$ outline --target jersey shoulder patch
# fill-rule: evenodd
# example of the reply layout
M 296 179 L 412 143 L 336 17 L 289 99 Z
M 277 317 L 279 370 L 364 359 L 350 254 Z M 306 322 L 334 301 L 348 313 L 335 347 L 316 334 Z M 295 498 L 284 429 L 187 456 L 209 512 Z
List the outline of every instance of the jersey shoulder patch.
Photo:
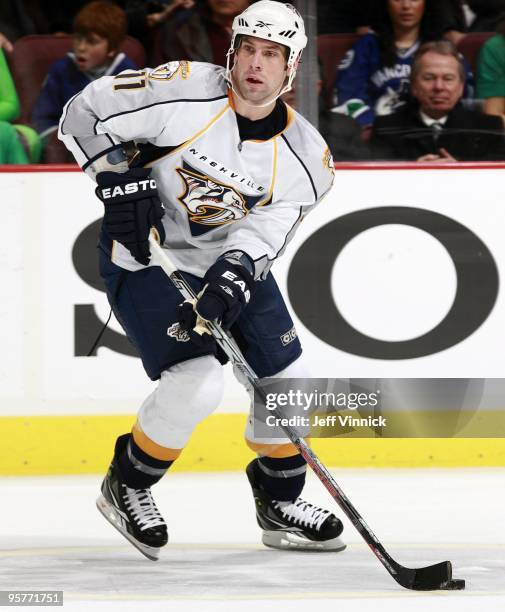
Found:
M 168 81 L 178 77 L 184 80 L 189 78 L 191 70 L 191 62 L 184 60 L 180 61 L 172 61 L 159 66 L 149 73 L 149 78 L 152 79 L 164 81 Z
M 225 71 L 223 67 L 203 62 L 192 62 L 185 60 L 171 61 L 146 72 L 148 76 L 151 86 L 157 90 L 164 99 L 190 98 L 205 99 L 210 99 L 226 94 L 227 88 L 224 77 Z

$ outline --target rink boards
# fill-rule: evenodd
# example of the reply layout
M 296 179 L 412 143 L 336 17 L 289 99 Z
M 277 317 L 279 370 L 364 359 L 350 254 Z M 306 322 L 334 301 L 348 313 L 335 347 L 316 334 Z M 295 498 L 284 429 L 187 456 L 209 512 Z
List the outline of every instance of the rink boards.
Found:
M 294 315 L 297 330 L 313 370 L 318 376 L 346 378 L 504 378 L 505 312 L 500 282 L 505 263 L 505 246 L 502 236 L 505 224 L 503 167 L 410 168 L 361 166 L 338 168 L 332 193 L 306 220 L 273 270 Z M 5 232 L 0 248 L 3 275 L 0 326 L 4 350 L 0 368 L 0 426 L 4 443 L 0 451 L 0 474 L 33 474 L 101 472 L 106 464 L 115 435 L 129 429 L 140 402 L 153 388 L 114 320 L 95 356 L 85 356 L 108 315 L 108 304 L 97 277 L 95 243 L 101 204 L 94 196 L 92 182 L 76 170 L 49 172 L 45 171 L 0 171 Z M 329 465 L 426 466 L 505 465 L 503 440 L 497 439 L 314 440 L 314 447 Z M 180 470 L 240 469 L 251 455 L 242 439 L 248 398 L 227 370 L 227 391 L 221 407 L 198 430 L 177 464 Z

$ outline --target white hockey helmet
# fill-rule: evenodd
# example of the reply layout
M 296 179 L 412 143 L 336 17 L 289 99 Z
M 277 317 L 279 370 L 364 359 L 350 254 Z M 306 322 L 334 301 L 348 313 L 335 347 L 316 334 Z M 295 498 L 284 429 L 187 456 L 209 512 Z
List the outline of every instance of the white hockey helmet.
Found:
M 231 84 L 231 70 L 230 65 L 232 56 L 236 49 L 238 36 L 250 36 L 272 41 L 286 46 L 289 50 L 287 65 L 291 69 L 300 58 L 307 43 L 303 19 L 295 7 L 290 4 L 286 4 L 272 0 L 260 0 L 252 4 L 234 19 L 232 26 L 232 33 L 231 44 L 227 54 L 226 79 Z M 288 82 L 279 95 L 289 90 L 296 73 L 294 68 L 289 76 Z

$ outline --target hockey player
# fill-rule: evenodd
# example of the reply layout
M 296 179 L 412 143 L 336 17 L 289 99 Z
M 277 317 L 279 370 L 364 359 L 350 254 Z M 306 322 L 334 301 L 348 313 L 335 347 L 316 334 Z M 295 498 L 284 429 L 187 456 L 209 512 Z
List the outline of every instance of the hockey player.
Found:
M 85 171 L 97 181 L 97 196 L 105 203 L 100 245 L 101 273 L 116 316 L 139 353 L 149 378 L 159 381 L 156 389 L 143 403 L 132 431 L 117 438 L 114 456 L 97 503 L 104 516 L 148 558 L 157 559 L 160 548 L 168 542 L 167 529 L 150 491 L 179 456 L 195 426 L 217 407 L 222 396 L 223 374 L 214 340 L 202 342 L 193 330 L 197 314 L 204 320 L 217 320 L 230 330 L 258 377 L 309 377 L 292 321 L 270 270 L 306 214 L 326 195 L 333 182 L 332 158 L 319 132 L 278 98 L 291 87 L 306 40 L 302 18 L 292 6 L 269 0 L 260 0 L 235 18 L 226 69 L 205 63 L 171 62 L 156 68 L 98 79 L 67 104 L 60 123 L 60 136 Z M 342 522 L 332 514 L 299 498 L 305 481 L 306 462 L 287 438 L 255 439 L 251 418 L 246 429 L 246 442 L 259 456 L 246 467 L 256 504 L 257 519 L 266 545 L 278 548 L 342 550 Z M 166 249 L 199 295 L 195 308 L 187 304 L 180 308 L 181 297 L 159 267 L 150 263 L 148 233 L 153 226 Z M 125 142 L 134 141 L 139 150 L 129 165 L 124 152 Z

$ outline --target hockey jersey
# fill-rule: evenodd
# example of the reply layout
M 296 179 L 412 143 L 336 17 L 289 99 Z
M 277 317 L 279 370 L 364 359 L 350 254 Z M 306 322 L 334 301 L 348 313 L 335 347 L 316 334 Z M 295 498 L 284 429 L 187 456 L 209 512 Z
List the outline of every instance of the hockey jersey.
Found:
M 103 77 L 89 85 L 66 105 L 60 123 L 59 137 L 73 153 L 78 163 L 85 169 L 100 156 L 127 141 L 134 141 L 144 152 L 143 167 L 151 167 L 166 212 L 163 219 L 166 235 L 165 245 L 171 249 L 171 257 L 178 268 L 201 277 L 220 255 L 231 250 L 243 250 L 255 261 L 255 278 L 264 278 L 275 259 L 281 254 L 303 218 L 324 196 L 332 186 L 334 170 L 330 151 L 317 130 L 289 106 L 286 128 L 268 140 L 241 140 L 232 98 L 225 80 L 223 68 L 205 63 L 180 61 L 136 72 L 126 71 L 114 77 Z M 142 269 L 121 244 L 114 243 L 111 253 L 112 261 L 126 270 Z
M 337 71 L 335 86 L 335 108 L 332 110 L 350 116 L 363 126 L 367 126 L 373 123 L 375 116 L 386 115 L 394 112 L 407 102 L 409 95 L 411 66 L 413 58 L 421 43 L 417 41 L 408 49 L 398 50 L 394 66 L 383 66 L 381 62 L 379 41 L 375 33 L 370 33 L 361 37 L 347 53 L 342 60 Z M 465 61 L 466 77 L 465 97 L 471 97 L 473 92 L 473 76 Z

